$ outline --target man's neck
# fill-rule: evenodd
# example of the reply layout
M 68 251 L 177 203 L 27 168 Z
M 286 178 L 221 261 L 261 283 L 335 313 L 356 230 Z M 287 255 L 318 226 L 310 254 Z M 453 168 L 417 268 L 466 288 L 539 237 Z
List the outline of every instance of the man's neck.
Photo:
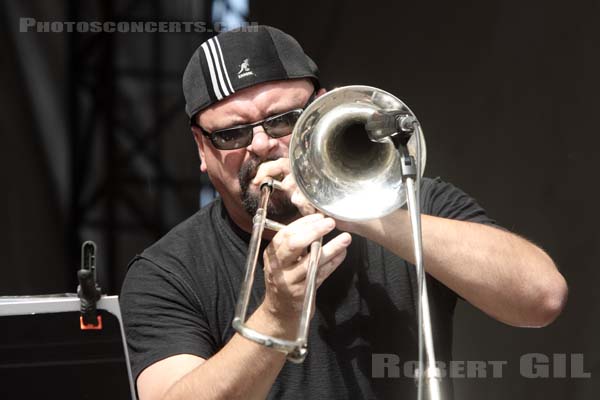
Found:
M 223 198 L 223 203 L 226 210 L 231 220 L 231 222 L 244 232 L 251 234 L 252 232 L 252 221 L 253 217 L 248 214 L 245 209 L 241 208 L 237 205 L 228 204 L 229 202 Z M 262 239 L 270 241 L 276 232 L 265 229 L 263 233 Z

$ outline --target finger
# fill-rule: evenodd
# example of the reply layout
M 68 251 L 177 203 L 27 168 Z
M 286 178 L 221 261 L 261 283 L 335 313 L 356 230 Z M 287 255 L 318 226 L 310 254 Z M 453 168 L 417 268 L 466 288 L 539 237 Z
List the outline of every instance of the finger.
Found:
M 331 218 L 326 218 L 319 214 L 314 214 L 300 218 L 280 231 L 274 236 L 270 246 L 274 254 L 272 254 L 279 262 L 283 267 L 290 267 L 295 264 L 297 259 L 312 242 L 319 239 L 334 229 L 335 225 L 335 221 Z
M 320 265 L 324 265 L 330 261 L 339 254 L 345 251 L 350 244 L 351 244 L 352 238 L 350 234 L 345 232 L 338 235 L 323 246 L 321 252 Z
M 342 233 L 334 238 L 322 247 L 319 262 L 318 271 L 318 279 L 324 280 L 332 273 L 346 256 L 347 248 L 350 244 L 352 239 L 350 233 Z M 305 279 L 309 266 L 310 252 L 299 257 L 295 266 L 286 272 L 286 281 L 292 284 L 299 283 Z
M 283 157 L 273 161 L 268 161 L 263 163 L 259 166 L 256 174 L 252 182 L 255 185 L 259 185 L 268 178 L 278 178 L 278 180 L 281 180 L 290 173 L 289 159 Z
M 329 276 L 333 272 L 333 268 L 337 267 L 337 264 L 330 262 L 341 254 L 345 256 L 347 247 L 350 245 L 352 239 L 350 233 L 342 233 L 331 240 L 321 248 L 321 254 L 318 267 L 319 271 L 324 268 L 327 272 L 319 273 L 325 277 Z M 309 265 L 310 253 L 298 257 L 295 265 L 289 268 L 287 280 L 291 283 L 296 283 L 305 279 Z
M 284 243 L 294 232 L 298 232 L 303 225 L 310 224 L 324 219 L 323 214 L 313 214 L 311 215 L 299 218 L 286 226 L 275 234 L 269 245 L 265 250 L 263 256 L 265 263 L 265 267 L 277 269 L 281 263 L 287 261 L 278 258 L 278 251 L 280 247 L 284 245 Z M 288 258 L 293 256 L 290 255 Z
M 296 284 L 301 282 L 305 280 L 306 278 L 310 256 L 310 253 L 306 253 L 299 257 L 298 258 L 296 264 L 291 268 L 285 272 L 286 276 L 286 281 L 292 284 Z
M 289 199 L 297 188 L 295 180 L 293 176 L 294 175 L 290 173 L 281 179 L 281 177 L 275 178 L 279 180 L 280 184 L 277 188 L 279 192 L 285 193 L 286 197 Z
M 316 209 L 300 191 L 300 190 L 296 189 L 293 193 L 291 197 L 292 204 L 299 210 L 302 215 L 307 215 L 315 213 Z
M 347 254 L 347 250 L 345 249 L 334 257 L 320 267 L 317 273 L 316 288 L 320 287 L 323 282 L 336 270 L 338 266 L 342 264 Z
M 290 194 L 290 195 L 294 193 L 297 189 L 297 186 L 294 178 L 292 174 L 290 172 L 281 182 L 281 189 Z
M 283 260 L 284 264 L 289 264 L 303 254 L 306 248 L 313 242 L 318 240 L 330 232 L 335 228 L 335 221 L 331 218 L 322 218 L 293 227 L 285 235 L 283 241 L 276 251 L 279 259 Z

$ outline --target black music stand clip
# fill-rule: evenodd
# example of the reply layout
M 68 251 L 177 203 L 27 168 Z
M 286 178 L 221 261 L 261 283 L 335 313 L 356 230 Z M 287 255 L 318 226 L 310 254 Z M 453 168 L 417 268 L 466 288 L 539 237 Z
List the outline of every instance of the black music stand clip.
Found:
M 102 319 L 97 310 L 97 303 L 101 297 L 101 290 L 96 281 L 96 253 L 97 245 L 92 241 L 87 241 L 82 244 L 81 251 L 81 268 L 77 273 L 79 284 L 77 291 L 78 296 L 80 299 L 80 328 L 83 330 L 97 330 L 102 329 Z

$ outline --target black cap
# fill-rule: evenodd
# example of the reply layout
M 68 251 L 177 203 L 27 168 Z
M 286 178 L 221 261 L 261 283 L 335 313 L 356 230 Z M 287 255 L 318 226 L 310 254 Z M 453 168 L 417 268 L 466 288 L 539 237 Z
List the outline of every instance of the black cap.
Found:
M 186 112 L 190 118 L 200 111 L 240 90 L 263 82 L 301 78 L 312 78 L 316 87 L 319 88 L 318 67 L 305 53 L 297 41 L 291 36 L 275 28 L 268 26 L 251 25 L 239 29 L 221 33 L 200 45 L 190 59 L 183 76 L 183 90 L 186 103 Z

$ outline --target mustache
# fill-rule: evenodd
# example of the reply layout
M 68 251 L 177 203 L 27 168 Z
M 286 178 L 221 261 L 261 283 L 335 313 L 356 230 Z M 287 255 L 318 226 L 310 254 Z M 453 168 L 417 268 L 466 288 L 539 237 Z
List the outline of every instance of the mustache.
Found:
M 256 157 L 251 158 L 242 165 L 238 174 L 238 178 L 240 183 L 240 186 L 243 191 L 247 190 L 252 180 L 256 175 L 259 167 L 262 163 L 270 161 L 274 161 L 282 157 L 278 156 L 271 156 L 264 159 L 260 159 Z

